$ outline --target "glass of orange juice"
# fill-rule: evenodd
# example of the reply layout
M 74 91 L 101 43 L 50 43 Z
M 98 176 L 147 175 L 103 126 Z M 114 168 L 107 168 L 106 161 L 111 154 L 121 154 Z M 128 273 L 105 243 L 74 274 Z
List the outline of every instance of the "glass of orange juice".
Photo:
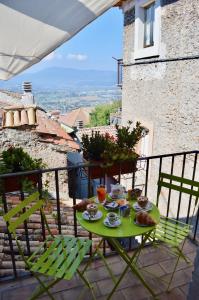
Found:
M 97 188 L 97 196 L 100 203 L 102 203 L 106 198 L 106 190 L 104 185 L 99 185 Z

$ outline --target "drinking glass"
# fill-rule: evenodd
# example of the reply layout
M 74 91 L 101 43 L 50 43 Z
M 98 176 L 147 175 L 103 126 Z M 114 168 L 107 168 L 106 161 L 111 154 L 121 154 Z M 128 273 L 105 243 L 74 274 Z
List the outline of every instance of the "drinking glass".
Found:
M 97 188 L 97 196 L 100 203 L 104 202 L 104 201 L 106 198 L 106 190 L 104 185 L 99 185 Z

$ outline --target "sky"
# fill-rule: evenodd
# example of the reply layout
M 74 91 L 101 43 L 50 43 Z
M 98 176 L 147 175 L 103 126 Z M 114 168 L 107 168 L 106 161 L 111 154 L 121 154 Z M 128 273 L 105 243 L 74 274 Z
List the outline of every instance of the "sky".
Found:
M 123 15 L 121 10 L 117 8 L 112 8 L 87 26 L 75 36 L 46 57 L 40 62 L 27 70 L 26 72 L 34 72 L 51 67 L 60 67 L 82 69 L 111 70 L 116 70 L 116 61 L 111 57 L 122 58 L 122 46 L 123 24 Z

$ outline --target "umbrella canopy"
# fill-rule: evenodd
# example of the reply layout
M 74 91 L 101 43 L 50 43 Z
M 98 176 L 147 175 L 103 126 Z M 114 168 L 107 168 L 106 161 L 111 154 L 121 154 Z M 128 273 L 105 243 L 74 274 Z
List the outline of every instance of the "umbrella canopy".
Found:
M 83 28 L 112 6 L 118 2 L 118 0 L 27 0 L 0 0 L 0 79 L 5 80 L 10 78 L 36 63 L 55 49 L 68 40 Z

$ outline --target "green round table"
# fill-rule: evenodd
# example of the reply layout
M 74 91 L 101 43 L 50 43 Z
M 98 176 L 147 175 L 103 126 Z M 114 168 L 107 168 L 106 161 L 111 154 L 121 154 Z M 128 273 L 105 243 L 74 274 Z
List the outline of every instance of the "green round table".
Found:
M 107 299 L 110 299 L 121 281 L 124 277 L 128 269 L 130 268 L 133 274 L 140 280 L 143 285 L 150 293 L 155 300 L 155 294 L 151 288 L 147 283 L 140 272 L 137 266 L 136 262 L 139 255 L 146 242 L 155 228 L 155 226 L 139 226 L 134 223 L 136 213 L 132 207 L 134 201 L 130 201 L 131 210 L 130 217 L 121 217 L 121 225 L 116 228 L 110 228 L 104 225 L 103 222 L 108 212 L 103 206 L 102 204 L 98 204 L 98 209 L 103 213 L 102 218 L 96 221 L 90 221 L 84 220 L 82 216 L 82 212 L 77 212 L 76 215 L 78 221 L 81 226 L 89 232 L 100 236 L 108 241 L 120 256 L 125 261 L 127 266 L 125 268 L 118 280 L 117 281 L 106 262 L 106 266 L 115 284 Z M 122 238 L 139 236 L 142 235 L 142 241 L 131 257 L 119 242 L 117 238 Z M 152 210 L 148 214 L 158 223 L 160 218 L 160 214 L 158 208 L 153 204 Z M 96 252 L 99 248 L 102 241 L 101 241 L 95 251 Z M 102 259 L 105 260 L 105 258 Z
M 96 221 L 90 221 L 84 220 L 82 216 L 82 212 L 77 212 L 76 215 L 80 225 L 85 229 L 90 232 L 103 237 L 108 238 L 120 238 L 137 236 L 142 235 L 150 231 L 156 227 L 154 226 L 145 226 L 143 227 L 135 224 L 134 222 L 136 213 L 132 207 L 133 203 L 136 203 L 132 201 L 130 202 L 131 208 L 131 212 L 129 217 L 122 217 L 121 220 L 121 224 L 119 227 L 115 228 L 110 228 L 104 225 L 103 222 L 108 212 L 101 204 L 98 205 L 98 209 L 103 213 L 102 218 Z M 158 209 L 153 203 L 153 207 L 149 214 L 157 223 L 159 222 L 160 214 Z

